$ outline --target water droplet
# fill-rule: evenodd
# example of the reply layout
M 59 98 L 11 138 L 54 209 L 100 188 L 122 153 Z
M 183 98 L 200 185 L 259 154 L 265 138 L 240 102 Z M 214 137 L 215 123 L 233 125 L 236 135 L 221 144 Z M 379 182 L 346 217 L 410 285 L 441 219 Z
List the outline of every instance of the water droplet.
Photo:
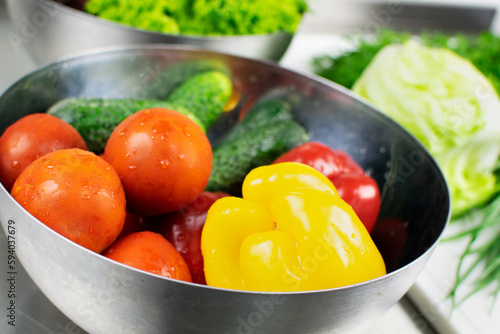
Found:
M 169 164 L 169 163 L 168 159 L 163 159 L 165 160 L 161 160 L 160 163 L 162 168 L 167 168 Z
M 134 170 L 138 167 L 136 166 L 127 166 L 127 168 L 131 170 Z
M 183 259 L 179 258 L 178 257 L 175 261 L 175 265 L 179 268 L 183 267 L 185 263 Z
M 16 169 L 20 169 L 21 168 L 21 164 L 17 161 L 13 161 L 11 164 L 11 167 Z
M 88 195 L 85 194 L 80 197 L 84 200 L 90 199 L 90 197 L 92 196 Z
M 177 237 L 177 241 L 183 241 L 185 238 L 186 237 L 182 234 L 179 234 Z

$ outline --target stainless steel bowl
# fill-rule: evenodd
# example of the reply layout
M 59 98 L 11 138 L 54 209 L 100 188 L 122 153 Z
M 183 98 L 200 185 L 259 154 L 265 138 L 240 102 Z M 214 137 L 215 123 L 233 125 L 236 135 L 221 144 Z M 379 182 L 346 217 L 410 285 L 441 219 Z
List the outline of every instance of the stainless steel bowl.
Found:
M 14 24 L 17 29 L 16 36 L 10 36 L 14 41 L 14 47 L 24 46 L 37 64 L 45 64 L 76 53 L 94 48 L 116 45 L 146 43 L 181 44 L 190 45 L 209 50 L 264 60 L 277 61 L 281 59 L 291 42 L 294 35 L 286 32 L 281 32 L 273 34 L 211 37 L 194 37 L 178 35 L 171 35 L 141 30 L 99 18 L 76 9 L 61 4 L 52 0 L 7 0 L 7 8 Z
M 120 97 L 140 95 L 144 97 L 160 98 L 170 77 L 165 75 L 172 66 L 193 61 L 205 61 L 223 66 L 231 73 L 235 88 L 243 94 L 235 111 L 227 114 L 208 133 L 212 140 L 227 130 L 240 109 L 260 99 L 275 97 L 285 98 L 293 103 L 295 115 L 308 131 L 312 139 L 349 152 L 366 170 L 370 171 L 383 190 L 381 217 L 397 217 L 407 222 L 407 243 L 393 270 L 385 276 L 356 285 L 320 291 L 293 293 L 266 293 L 226 290 L 182 282 L 145 273 L 112 261 L 79 246 L 49 229 L 17 204 L 5 189 L 0 185 L 0 219 L 5 231 L 15 228 L 17 256 L 33 280 L 54 305 L 85 330 L 92 334 L 127 333 L 355 333 L 364 329 L 398 301 L 412 285 L 428 260 L 449 218 L 449 195 L 445 181 L 434 161 L 420 144 L 398 125 L 354 96 L 348 91 L 328 81 L 299 74 L 270 63 L 184 47 L 170 47 L 155 45 L 140 45 L 99 50 L 51 64 L 24 77 L 9 88 L 0 98 L 0 134 L 10 124 L 27 114 L 44 111 L 55 102 L 65 97 L 82 96 Z

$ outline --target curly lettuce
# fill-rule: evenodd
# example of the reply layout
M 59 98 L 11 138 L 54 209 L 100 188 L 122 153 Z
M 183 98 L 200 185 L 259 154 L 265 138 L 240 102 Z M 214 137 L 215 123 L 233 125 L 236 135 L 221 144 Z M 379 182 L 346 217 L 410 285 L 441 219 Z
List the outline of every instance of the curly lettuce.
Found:
M 238 35 L 274 33 L 280 31 L 295 32 L 304 14 L 308 8 L 306 0 L 145 0 L 141 1 L 129 0 L 88 0 L 85 6 L 85 11 L 103 18 L 142 29 L 171 34 L 210 35 Z

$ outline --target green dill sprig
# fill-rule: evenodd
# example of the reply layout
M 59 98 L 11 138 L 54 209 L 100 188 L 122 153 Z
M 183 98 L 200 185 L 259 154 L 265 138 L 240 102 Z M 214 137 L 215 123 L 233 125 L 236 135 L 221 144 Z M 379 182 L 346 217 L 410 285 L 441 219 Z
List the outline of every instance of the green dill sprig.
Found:
M 500 293 L 500 191 L 497 191 L 490 201 L 489 201 L 482 207 L 474 209 L 470 214 L 478 213 L 482 216 L 476 225 L 471 227 L 443 240 L 444 241 L 456 240 L 468 237 L 469 241 L 460 258 L 455 277 L 455 282 L 448 296 L 453 301 L 453 307 L 457 306 L 479 291 L 491 286 L 493 287 L 492 293 L 492 304 L 493 306 Z M 481 274 L 476 278 L 472 284 L 472 290 L 459 300 L 457 298 L 457 293 L 459 289 L 475 269 L 482 269 Z M 466 259 L 473 256 L 473 262 L 464 268 Z M 500 161 L 495 168 L 497 176 L 500 174 Z M 480 237 L 488 236 L 487 241 L 480 242 Z
M 377 53 L 384 47 L 390 44 L 401 44 L 411 38 L 419 39 L 423 45 L 450 49 L 473 63 L 492 83 L 496 90 L 500 93 L 500 47 L 500 37 L 488 31 L 473 36 L 461 33 L 451 35 L 436 31 L 425 31 L 416 37 L 408 32 L 400 32 L 390 29 L 381 29 L 373 36 L 348 36 L 347 38 L 355 44 L 355 49 L 336 56 L 320 55 L 312 59 L 312 68 L 315 73 L 350 89 Z

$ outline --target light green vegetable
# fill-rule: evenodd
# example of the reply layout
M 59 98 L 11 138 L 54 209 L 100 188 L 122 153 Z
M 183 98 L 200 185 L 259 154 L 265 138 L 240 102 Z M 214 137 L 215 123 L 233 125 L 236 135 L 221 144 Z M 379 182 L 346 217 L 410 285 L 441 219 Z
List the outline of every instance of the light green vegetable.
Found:
M 496 91 L 487 78 L 468 61 L 450 50 L 423 46 L 411 39 L 403 44 L 394 44 L 386 46 L 378 53 L 353 86 L 353 90 L 370 101 L 379 109 L 403 126 L 423 143 L 438 162 L 450 187 L 452 199 L 452 215 L 457 216 L 489 198 L 495 190 L 495 179 L 491 171 L 499 157 L 497 136 L 483 135 L 483 131 L 500 131 L 500 101 Z
M 312 59 L 312 64 L 315 73 L 351 89 L 354 83 L 378 52 L 384 47 L 391 44 L 400 44 L 412 38 L 417 38 L 423 45 L 450 49 L 459 55 L 471 61 L 492 83 L 500 95 L 500 48 L 500 37 L 489 31 L 483 31 L 478 34 L 466 34 L 462 33 L 450 34 L 434 31 L 425 31 L 416 37 L 408 32 L 389 29 L 379 29 L 375 36 L 365 36 L 355 35 L 349 36 L 356 48 L 334 56 L 328 55 L 320 55 Z
M 500 130 L 500 102 L 497 93 L 487 78 L 468 61 L 450 50 L 423 46 L 411 39 L 403 44 L 395 44 L 384 47 L 374 58 L 353 86 L 353 90 L 370 101 L 378 108 L 403 126 L 423 143 L 433 155 L 439 154 L 451 148 L 464 144 L 479 131 L 487 127 Z
M 148 0 L 141 1 L 127 0 L 88 0 L 85 5 L 85 11 L 105 19 L 117 22 L 142 29 L 155 31 L 172 34 L 176 34 L 180 31 L 178 24 L 174 18 L 166 14 L 178 10 L 185 1 L 173 0 L 164 1 Z
M 437 155 L 436 159 L 443 172 L 446 177 L 452 200 L 452 214 L 456 217 L 461 215 L 471 208 L 484 204 L 500 187 L 497 182 L 495 172 L 500 156 L 500 133 L 495 131 L 481 131 L 469 141 L 463 145 L 453 148 L 442 154 Z
M 308 7 L 305 0 L 144 0 L 140 1 L 128 0 L 88 0 L 85 6 L 85 10 L 102 18 L 111 20 L 139 28 L 171 34 L 224 35 L 263 34 L 281 31 L 294 32 Z

